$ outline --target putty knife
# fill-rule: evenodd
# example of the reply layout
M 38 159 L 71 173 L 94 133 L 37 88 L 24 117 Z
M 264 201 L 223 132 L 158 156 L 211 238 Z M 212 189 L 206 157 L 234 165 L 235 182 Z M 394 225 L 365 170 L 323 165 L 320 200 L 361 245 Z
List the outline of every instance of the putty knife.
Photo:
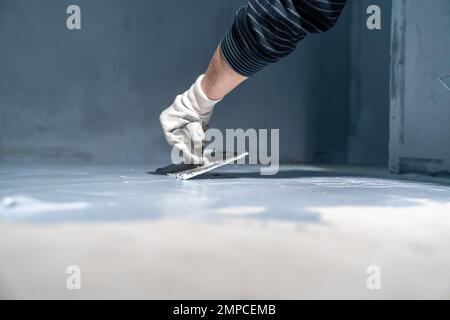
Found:
M 224 153 L 222 160 L 215 161 L 211 159 L 209 163 L 203 165 L 181 164 L 173 164 L 163 168 L 157 169 L 156 173 L 167 175 L 182 180 L 188 180 L 195 177 L 203 174 L 225 165 L 230 164 L 234 162 L 247 156 L 248 152 L 240 154 Z M 205 157 L 210 158 L 210 155 Z

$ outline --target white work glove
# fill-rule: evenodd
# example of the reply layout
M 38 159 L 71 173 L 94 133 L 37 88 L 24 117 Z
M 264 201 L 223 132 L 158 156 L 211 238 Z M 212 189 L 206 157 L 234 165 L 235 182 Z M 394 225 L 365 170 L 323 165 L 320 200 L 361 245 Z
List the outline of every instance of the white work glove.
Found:
M 172 146 L 183 153 L 184 163 L 201 164 L 207 160 L 203 157 L 202 150 L 205 132 L 208 128 L 215 104 L 221 100 L 212 100 L 208 98 L 201 88 L 201 82 L 204 76 L 202 74 L 191 87 L 191 88 L 182 94 L 177 96 L 172 104 L 160 114 L 160 120 L 167 142 Z

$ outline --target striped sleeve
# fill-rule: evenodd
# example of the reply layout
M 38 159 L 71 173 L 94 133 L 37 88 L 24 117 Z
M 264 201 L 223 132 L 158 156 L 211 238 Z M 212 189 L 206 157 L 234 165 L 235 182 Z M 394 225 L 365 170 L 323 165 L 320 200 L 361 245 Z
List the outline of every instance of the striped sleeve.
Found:
M 336 23 L 345 5 L 347 0 L 250 0 L 247 5 L 243 7 L 236 13 L 234 23 L 230 29 L 223 38 L 220 46 L 223 57 L 236 72 L 249 78 L 269 64 L 273 63 L 286 56 L 295 50 L 297 43 L 303 39 L 307 34 L 325 32 L 331 29 Z

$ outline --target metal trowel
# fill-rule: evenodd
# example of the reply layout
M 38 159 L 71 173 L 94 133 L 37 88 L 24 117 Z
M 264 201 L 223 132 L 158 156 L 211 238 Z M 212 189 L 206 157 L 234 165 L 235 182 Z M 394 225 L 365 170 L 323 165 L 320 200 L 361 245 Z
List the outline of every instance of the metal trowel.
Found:
M 210 150 L 206 150 L 203 155 L 206 160 L 203 164 L 198 165 L 192 164 L 172 164 L 163 168 L 157 169 L 156 173 L 163 174 L 182 180 L 188 180 L 213 170 L 220 167 L 234 162 L 247 156 L 248 152 L 238 154 L 227 152 L 221 152 L 220 157 L 215 153 Z M 204 134 L 198 123 L 189 123 L 186 127 L 181 129 L 182 132 L 187 139 L 191 141 L 202 141 L 204 138 Z
M 164 174 L 182 180 L 188 180 L 213 170 L 223 166 L 234 162 L 247 156 L 248 154 L 247 152 L 240 154 L 236 154 L 223 152 L 223 156 L 222 160 L 215 160 L 211 159 L 209 162 L 201 165 L 185 164 L 173 164 L 163 168 L 159 168 L 156 172 L 160 174 Z M 210 158 L 212 156 L 205 155 L 206 158 Z

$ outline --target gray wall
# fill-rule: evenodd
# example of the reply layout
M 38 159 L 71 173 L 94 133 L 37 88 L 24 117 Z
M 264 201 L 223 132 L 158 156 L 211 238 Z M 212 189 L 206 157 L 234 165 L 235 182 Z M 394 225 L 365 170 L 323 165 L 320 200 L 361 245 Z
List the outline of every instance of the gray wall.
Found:
M 433 173 L 443 171 L 450 171 L 450 92 L 439 82 L 439 78 L 450 75 L 450 40 L 449 36 L 450 24 L 450 2 L 446 0 L 423 1 L 419 0 L 400 0 L 394 2 L 393 13 L 392 58 L 391 99 L 390 167 L 393 172 L 410 172 Z
M 350 98 L 348 149 L 348 162 L 354 164 L 388 165 L 389 117 L 389 90 L 390 68 L 391 22 L 391 0 L 359 0 L 352 2 L 351 13 L 351 69 L 349 91 L 350 89 Z M 381 10 L 381 30 L 370 30 L 366 27 L 367 15 L 366 11 L 369 5 L 378 5 Z
M 221 37 L 231 23 L 235 10 L 244 4 L 245 0 L 196 0 L 191 2 L 178 0 L 39 0 L 0 0 L 0 127 L 0 160 L 19 160 L 144 161 L 169 161 L 169 149 L 166 145 L 158 123 L 158 114 L 181 91 L 187 88 L 198 75 L 205 70 L 209 59 Z M 321 162 L 342 163 L 347 161 L 348 156 L 356 162 L 380 162 L 384 156 L 375 155 L 361 156 L 374 142 L 380 150 L 385 136 L 377 136 L 374 132 L 384 118 L 384 114 L 370 113 L 370 107 L 379 108 L 380 104 L 373 106 L 369 102 L 378 95 L 370 93 L 358 115 L 350 117 L 349 110 L 357 109 L 354 103 L 350 109 L 350 31 L 352 8 L 357 0 L 351 2 L 336 28 L 324 35 L 314 35 L 299 44 L 298 50 L 286 59 L 262 72 L 234 92 L 218 106 L 212 125 L 221 128 L 280 128 L 282 160 L 297 162 Z M 68 31 L 65 26 L 67 5 L 75 3 L 82 7 L 82 31 Z M 354 126 L 361 121 L 372 126 L 368 128 Z M 353 124 L 351 128 L 352 138 L 348 137 L 349 121 Z M 378 68 L 370 67 L 368 71 L 378 73 Z M 384 94 L 385 87 L 374 87 Z M 375 117 L 374 123 L 366 118 Z

